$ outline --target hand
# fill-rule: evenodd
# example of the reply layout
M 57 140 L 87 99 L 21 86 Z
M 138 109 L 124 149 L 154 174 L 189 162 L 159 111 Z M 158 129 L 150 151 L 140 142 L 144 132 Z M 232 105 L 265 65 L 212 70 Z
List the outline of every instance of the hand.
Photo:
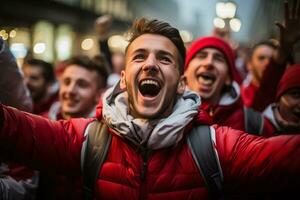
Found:
M 96 19 L 96 20 L 94 24 L 95 29 L 96 33 L 100 39 L 105 39 L 103 38 L 107 37 L 108 33 L 113 21 L 113 17 L 110 15 L 104 15 Z
M 300 0 L 294 0 L 293 2 L 292 9 L 289 9 L 289 4 L 287 0 L 285 0 L 284 5 L 284 23 L 280 23 L 278 22 L 275 24 L 279 27 L 280 31 L 280 37 L 279 39 L 281 51 L 291 54 L 293 49 L 293 47 L 300 38 Z

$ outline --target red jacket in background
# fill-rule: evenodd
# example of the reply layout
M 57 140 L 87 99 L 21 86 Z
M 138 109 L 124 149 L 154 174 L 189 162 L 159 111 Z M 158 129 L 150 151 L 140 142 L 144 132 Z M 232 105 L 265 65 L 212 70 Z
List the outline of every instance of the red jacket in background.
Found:
M 210 117 L 213 124 L 217 124 L 221 126 L 228 126 L 234 129 L 245 131 L 245 120 L 244 107 L 244 103 L 239 95 L 239 87 L 235 86 L 237 87 L 234 87 L 237 94 L 237 96 L 235 99 L 231 97 L 225 98 L 227 99 L 221 98 L 221 99 L 218 105 L 213 105 L 203 102 L 199 108 L 209 114 Z M 264 118 L 264 122 L 263 133 L 267 135 L 269 135 L 273 132 L 273 128 L 266 123 L 267 119 Z M 259 133 L 250 133 L 256 135 Z
M 82 191 L 83 187 L 82 177 L 77 175 L 75 176 L 67 176 L 60 174 L 55 173 L 48 171 L 41 171 L 40 175 L 40 179 L 37 198 L 39 200 L 78 200 L 83 199 L 83 195 Z M 54 102 L 51 107 L 49 111 L 41 114 L 44 117 L 53 120 L 62 120 L 63 118 L 61 111 L 60 102 Z
M 47 98 L 44 100 L 40 102 L 36 103 L 33 104 L 33 113 L 36 114 L 40 115 L 44 113 L 45 111 L 46 113 L 54 102 L 58 101 L 58 92 L 57 92 L 53 94 L 52 94 Z

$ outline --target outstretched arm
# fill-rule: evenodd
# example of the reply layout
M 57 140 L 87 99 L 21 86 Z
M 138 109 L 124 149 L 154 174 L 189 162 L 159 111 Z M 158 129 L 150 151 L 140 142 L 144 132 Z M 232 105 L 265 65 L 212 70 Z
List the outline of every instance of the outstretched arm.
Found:
M 263 193 L 279 191 L 289 189 L 296 189 L 300 187 L 300 162 L 299 158 L 300 154 L 300 135 L 285 135 L 268 138 L 259 137 L 229 128 L 230 127 L 216 127 L 216 147 L 220 160 L 224 176 L 226 191 L 230 193 L 236 193 L 236 191 L 257 193 L 259 192 Z
M 65 173 L 80 174 L 80 163 L 81 149 L 84 139 L 84 132 L 87 126 L 93 119 L 81 119 L 83 118 L 72 119 L 68 121 L 51 121 L 39 116 L 23 112 L 13 108 L 5 106 L 0 104 L 0 156 L 6 160 L 11 161 L 17 161 L 18 163 L 26 165 L 35 169 L 42 170 Z

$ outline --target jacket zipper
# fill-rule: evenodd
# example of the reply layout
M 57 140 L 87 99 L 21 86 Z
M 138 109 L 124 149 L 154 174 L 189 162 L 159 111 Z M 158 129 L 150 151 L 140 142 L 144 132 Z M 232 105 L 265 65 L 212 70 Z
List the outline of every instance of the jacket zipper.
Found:
M 140 176 L 141 181 L 140 188 L 139 199 L 142 200 L 146 200 L 147 194 L 147 183 L 146 178 L 147 180 L 148 163 L 148 159 L 149 151 L 148 153 L 147 149 L 143 149 L 141 153 L 142 159 L 141 173 Z

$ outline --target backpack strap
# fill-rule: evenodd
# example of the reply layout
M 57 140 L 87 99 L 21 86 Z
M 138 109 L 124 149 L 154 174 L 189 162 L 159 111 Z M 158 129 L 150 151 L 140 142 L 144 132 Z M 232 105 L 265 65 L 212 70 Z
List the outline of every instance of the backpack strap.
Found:
M 83 160 L 83 194 L 85 200 L 89 200 L 93 199 L 95 186 L 98 176 L 100 170 L 103 164 L 107 154 L 111 141 L 111 134 L 108 134 L 108 129 L 105 124 L 101 122 L 96 120 L 91 123 L 88 128 L 88 132 L 86 140 L 87 142 Z
M 215 199 L 223 199 L 222 184 L 223 177 L 217 154 L 216 153 L 211 135 L 211 130 L 210 126 L 201 125 L 196 127 L 192 129 L 191 133 L 187 137 L 188 144 L 192 153 L 192 155 L 201 174 L 208 187 L 211 196 Z
M 248 107 L 244 106 L 244 115 L 245 131 L 248 133 L 256 135 L 262 135 L 263 133 L 264 120 L 262 115 L 261 113 L 256 111 L 251 108 L 246 108 Z

